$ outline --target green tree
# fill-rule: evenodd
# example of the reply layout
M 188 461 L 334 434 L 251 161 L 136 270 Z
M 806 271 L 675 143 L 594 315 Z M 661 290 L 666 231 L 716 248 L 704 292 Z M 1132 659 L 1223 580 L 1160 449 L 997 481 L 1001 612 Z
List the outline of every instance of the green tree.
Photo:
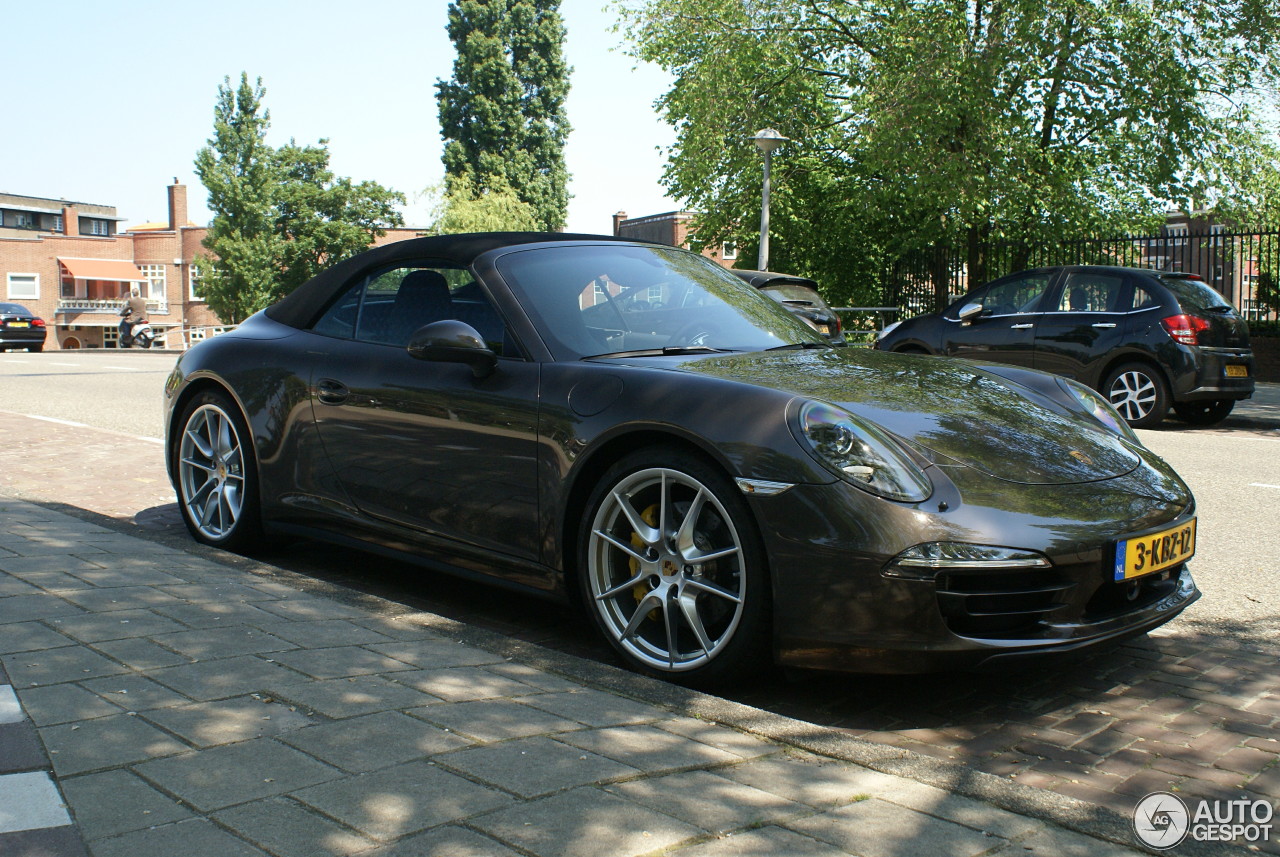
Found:
M 445 234 L 494 231 L 539 231 L 542 227 L 532 206 L 518 197 L 513 189 L 506 185 L 501 177 L 495 177 L 490 189 L 478 189 L 466 177 L 449 182 L 432 191 L 437 197 L 432 224 L 427 231 L 432 234 Z
M 203 299 L 223 321 L 234 324 L 283 297 L 325 267 L 366 248 L 389 227 L 404 223 L 395 206 L 405 202 L 403 195 L 369 181 L 354 183 L 349 178 L 336 178 L 330 169 L 326 139 L 313 146 L 298 146 L 294 141 L 276 150 L 265 141 L 271 115 L 261 106 L 265 91 L 260 78 L 252 86 L 244 72 L 234 90 L 228 77 L 219 88 L 213 135 L 195 157 L 196 172 L 209 194 L 209 206 L 214 215 L 204 245 L 214 256 L 196 260 Z
M 1002 240 L 1027 249 L 1048 241 L 1151 227 L 1169 203 L 1183 204 L 1212 190 L 1232 195 L 1230 164 L 1248 150 L 1253 115 L 1243 95 L 1277 74 L 1280 13 L 1275 0 L 1243 0 L 1222 4 L 1129 3 L 1107 0 L 859 0 L 633 0 L 621 10 L 632 52 L 673 72 L 676 84 L 657 103 L 679 134 L 663 183 L 703 213 L 698 234 L 708 242 L 736 234 L 745 247 L 759 202 L 760 156 L 746 140 L 761 127 L 774 127 L 793 140 L 775 156 L 774 257 L 783 265 L 845 284 L 838 292 L 851 298 L 886 257 L 940 245 L 965 250 L 971 281 L 985 279 L 989 242 Z
M 442 134 L 446 142 L 443 157 L 447 180 L 463 189 L 454 192 L 480 199 L 489 193 L 510 191 L 533 208 L 539 228 L 555 231 L 564 228 L 568 199 L 568 175 L 562 151 L 570 128 L 564 111 L 570 73 L 562 52 L 565 31 L 558 9 L 560 0 L 453 0 L 448 9 L 448 33 L 457 50 L 452 81 L 437 81 L 437 98 Z

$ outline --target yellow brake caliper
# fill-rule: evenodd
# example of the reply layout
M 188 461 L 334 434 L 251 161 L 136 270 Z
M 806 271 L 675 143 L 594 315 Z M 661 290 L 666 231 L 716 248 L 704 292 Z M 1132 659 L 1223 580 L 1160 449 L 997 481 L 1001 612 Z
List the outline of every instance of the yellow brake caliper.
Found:
M 659 508 L 658 504 L 654 504 L 644 509 L 640 516 L 643 521 L 650 526 L 657 527 L 658 523 Z M 648 591 L 647 587 L 642 583 L 636 585 L 633 589 L 633 595 L 638 604 L 643 600 Z M 633 531 L 630 541 L 633 547 L 640 551 L 646 550 L 647 546 L 639 534 Z M 629 570 L 634 577 L 640 569 L 639 561 L 634 558 L 629 558 Z M 647 615 L 650 620 L 657 621 L 657 612 L 656 608 Z

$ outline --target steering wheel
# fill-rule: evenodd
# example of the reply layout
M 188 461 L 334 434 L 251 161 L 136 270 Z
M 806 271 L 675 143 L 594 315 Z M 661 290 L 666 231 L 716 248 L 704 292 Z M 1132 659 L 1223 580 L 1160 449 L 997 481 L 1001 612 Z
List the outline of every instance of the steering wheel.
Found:
M 719 332 L 718 326 L 701 320 L 696 320 L 685 324 L 676 331 L 670 338 L 668 344 L 675 346 L 694 346 L 707 345 L 706 340 Z

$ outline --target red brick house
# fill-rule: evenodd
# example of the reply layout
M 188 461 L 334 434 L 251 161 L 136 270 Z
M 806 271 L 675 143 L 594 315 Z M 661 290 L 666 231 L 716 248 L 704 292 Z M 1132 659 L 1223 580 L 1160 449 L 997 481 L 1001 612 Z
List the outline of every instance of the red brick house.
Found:
M 45 320 L 49 331 L 45 349 L 117 347 L 118 311 L 134 286 L 147 301 L 158 347 L 183 348 L 222 329 L 223 323 L 201 300 L 192 262 L 199 255 L 208 255 L 202 244 L 208 230 L 187 220 L 187 188 L 176 181 L 168 187 L 168 220 L 164 223 L 145 223 L 120 233 L 116 226 L 124 219 L 110 206 L 0 193 L 0 300 L 22 304 Z M 419 235 L 414 229 L 389 230 L 376 245 Z

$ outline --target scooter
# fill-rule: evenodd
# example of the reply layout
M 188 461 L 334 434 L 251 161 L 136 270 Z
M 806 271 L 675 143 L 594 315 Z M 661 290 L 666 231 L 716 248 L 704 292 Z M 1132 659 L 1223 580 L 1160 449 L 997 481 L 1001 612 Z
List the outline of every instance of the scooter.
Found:
M 122 333 L 119 339 L 120 348 L 129 348 L 135 345 L 144 349 L 150 349 L 154 341 L 155 335 L 147 318 L 130 325 L 128 333 Z

